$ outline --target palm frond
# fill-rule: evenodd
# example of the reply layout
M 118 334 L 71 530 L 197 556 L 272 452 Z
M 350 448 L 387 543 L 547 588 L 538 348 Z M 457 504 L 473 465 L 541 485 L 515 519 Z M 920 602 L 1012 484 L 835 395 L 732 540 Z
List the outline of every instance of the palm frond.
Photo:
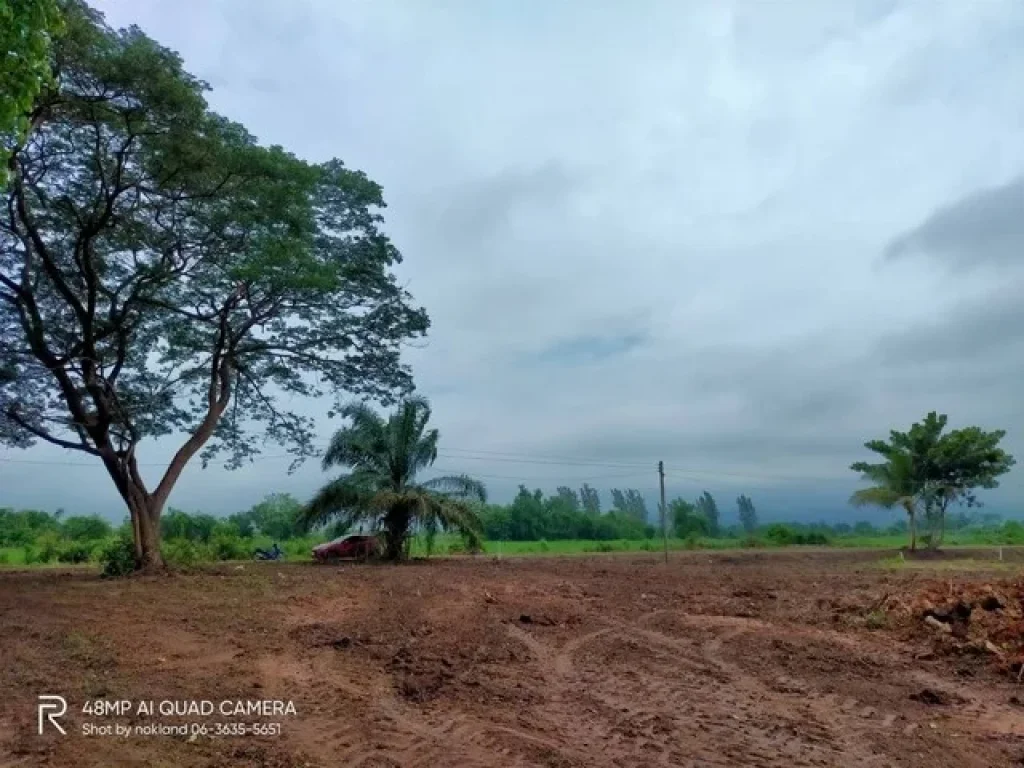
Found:
M 347 405 L 341 409 L 341 416 L 348 419 L 351 423 L 335 432 L 324 456 L 322 464 L 325 470 L 335 466 L 370 469 L 382 472 L 388 471 L 389 444 L 386 421 L 366 403 L 357 402 Z
M 434 493 L 430 493 L 424 496 L 429 508 L 429 516 L 442 528 L 447 531 L 455 531 L 463 537 L 467 544 L 474 548 L 479 547 L 482 540 L 482 524 L 476 507 L 467 501 Z
M 892 508 L 900 503 L 902 496 L 887 488 L 879 486 L 861 489 L 852 494 L 850 498 L 850 503 L 854 506 L 858 507 L 871 506 L 876 506 L 888 509 Z
M 486 488 L 483 483 L 466 475 L 440 477 L 425 481 L 420 485 L 424 488 L 453 498 L 478 501 L 484 504 L 487 500 Z
M 423 396 L 413 396 L 403 400 L 396 413 L 392 415 L 388 422 L 389 444 L 391 451 L 391 464 L 393 476 L 401 479 L 402 484 L 411 483 L 419 470 L 432 463 L 436 459 L 437 429 L 424 434 L 431 412 L 429 401 Z
M 343 525 L 349 526 L 358 521 L 371 516 L 369 502 L 372 497 L 370 481 L 366 474 L 355 473 L 337 478 L 321 488 L 315 495 L 299 512 L 298 522 L 304 529 L 309 530 L 336 519 Z

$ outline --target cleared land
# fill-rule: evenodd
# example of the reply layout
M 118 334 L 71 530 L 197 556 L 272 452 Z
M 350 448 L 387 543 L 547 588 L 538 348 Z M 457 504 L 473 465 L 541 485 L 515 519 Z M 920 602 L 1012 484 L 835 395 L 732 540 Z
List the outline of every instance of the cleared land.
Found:
M 667 568 L 655 554 L 549 559 L 461 559 L 400 566 L 229 565 L 190 574 L 107 583 L 86 572 L 0 571 L 0 765 L 7 766 L 546 766 L 1010 766 L 1024 763 L 1024 685 L 991 654 L 951 653 L 953 641 L 919 621 L 916 601 L 984 584 L 1016 599 L 1023 558 L 1018 550 L 996 569 L 981 563 L 881 566 L 876 552 L 675 553 Z M 283 723 L 281 736 L 206 738 L 81 736 L 83 701 L 96 698 L 133 700 L 291 699 L 298 715 L 264 719 Z M 69 699 L 68 736 L 36 733 L 36 695 L 60 693 Z M 147 718 L 124 716 L 106 722 L 143 724 Z M 239 718 L 161 718 L 164 723 Z

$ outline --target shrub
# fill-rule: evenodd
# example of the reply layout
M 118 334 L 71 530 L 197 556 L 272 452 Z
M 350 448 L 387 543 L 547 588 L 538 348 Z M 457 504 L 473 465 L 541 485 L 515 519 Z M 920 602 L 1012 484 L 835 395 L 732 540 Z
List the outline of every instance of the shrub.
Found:
M 132 573 L 135 567 L 135 553 L 133 541 L 126 537 L 118 537 L 108 543 L 101 553 L 100 560 L 103 565 L 103 577 L 114 578 L 126 576 Z
M 94 547 L 93 543 L 87 542 L 74 541 L 68 542 L 61 546 L 57 554 L 57 562 L 64 563 L 78 564 L 88 562 L 92 558 Z
M 684 541 L 684 546 L 689 550 L 693 550 L 698 548 L 700 543 L 700 537 L 698 533 L 694 531 L 687 535 Z
M 998 538 L 1001 544 L 1024 544 L 1024 526 L 1020 521 L 1012 520 L 1004 523 L 1003 528 Z
M 193 542 L 186 539 L 173 539 L 164 543 L 162 550 L 165 560 L 170 564 L 182 567 L 188 567 L 193 565 L 200 560 L 200 552 Z
M 247 558 L 249 554 L 244 541 L 236 536 L 221 533 L 214 536 L 211 540 L 209 546 L 212 557 L 217 560 L 234 560 Z
M 50 563 L 58 560 L 59 555 L 62 548 L 62 543 L 58 535 L 53 532 L 46 532 L 38 537 L 36 542 L 38 563 Z

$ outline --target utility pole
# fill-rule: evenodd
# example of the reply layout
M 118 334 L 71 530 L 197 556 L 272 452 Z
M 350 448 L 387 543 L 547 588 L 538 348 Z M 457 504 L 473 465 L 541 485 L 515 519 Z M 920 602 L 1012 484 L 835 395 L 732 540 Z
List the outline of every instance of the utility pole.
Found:
M 668 562 L 668 542 L 667 535 L 665 489 L 663 461 L 658 461 L 658 467 L 660 490 L 660 512 L 664 551 L 664 560 L 667 565 Z

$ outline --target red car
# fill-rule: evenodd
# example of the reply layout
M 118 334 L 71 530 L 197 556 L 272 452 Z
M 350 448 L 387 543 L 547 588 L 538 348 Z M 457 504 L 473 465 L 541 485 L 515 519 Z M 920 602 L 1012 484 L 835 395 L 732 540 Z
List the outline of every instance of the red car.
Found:
M 341 559 L 367 559 L 378 556 L 380 552 L 380 543 L 377 537 L 373 535 L 357 534 L 348 534 L 313 548 L 312 553 L 313 558 L 319 562 L 324 562 Z

